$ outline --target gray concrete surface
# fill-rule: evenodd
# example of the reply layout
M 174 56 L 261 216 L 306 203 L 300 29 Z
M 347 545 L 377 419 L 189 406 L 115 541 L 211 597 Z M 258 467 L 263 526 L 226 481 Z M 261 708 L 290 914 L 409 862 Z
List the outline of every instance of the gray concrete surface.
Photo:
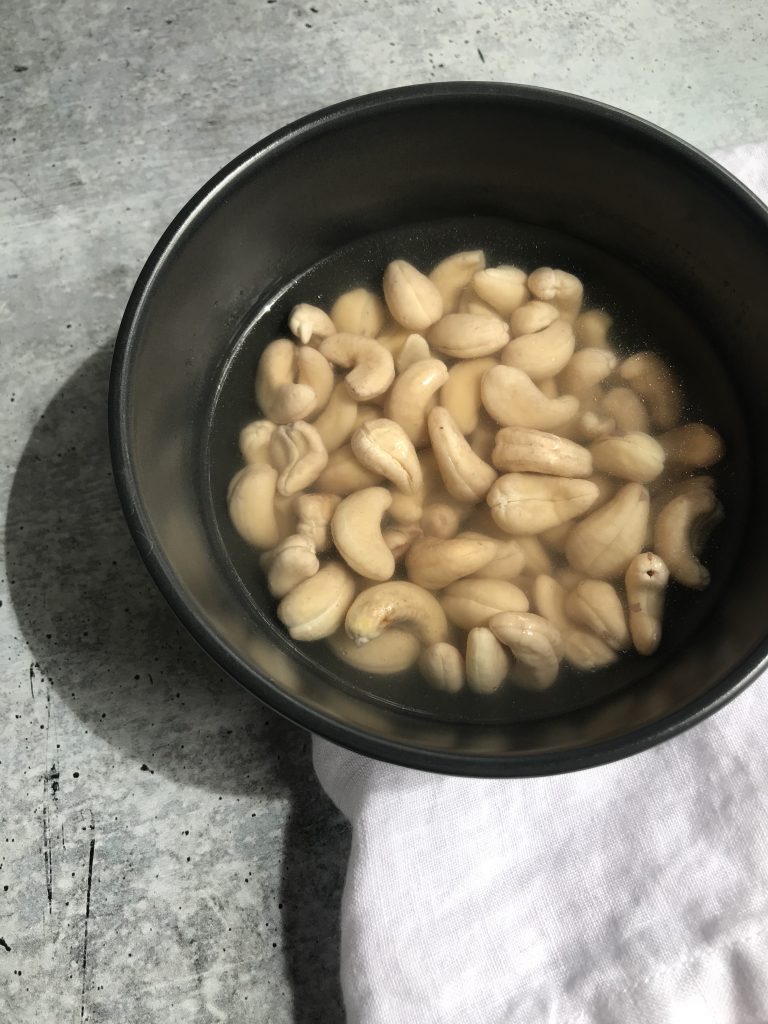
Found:
M 0 1022 L 148 1024 L 339 1022 L 343 1018 L 338 985 L 338 905 L 348 843 L 347 826 L 322 796 L 312 775 L 306 738 L 244 697 L 195 649 L 163 605 L 132 550 L 113 493 L 106 446 L 104 409 L 110 347 L 133 280 L 156 237 L 184 200 L 221 164 L 270 130 L 319 106 L 372 89 L 426 80 L 493 79 L 545 84 L 597 97 L 645 115 L 707 149 L 768 137 L 768 17 L 762 0 L 746 0 L 730 9 L 716 0 L 539 2 L 314 0 L 309 4 L 275 0 L 181 0 L 173 4 L 76 0 L 2 0 L 0 47 L 0 506 L 7 512 L 0 637 Z

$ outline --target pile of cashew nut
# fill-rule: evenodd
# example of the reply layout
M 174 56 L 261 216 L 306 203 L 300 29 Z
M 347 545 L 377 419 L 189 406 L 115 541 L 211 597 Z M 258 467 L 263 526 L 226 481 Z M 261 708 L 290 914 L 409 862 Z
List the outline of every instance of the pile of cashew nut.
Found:
M 398 673 L 417 662 L 424 677 L 441 690 L 492 693 L 505 683 L 539 691 L 554 683 L 562 660 L 582 671 L 606 666 L 631 647 L 648 656 L 660 644 L 665 593 L 670 577 L 685 587 L 704 588 L 710 576 L 698 557 L 708 531 L 721 516 L 712 477 L 698 474 L 724 455 L 717 431 L 702 423 L 683 423 L 683 392 L 669 367 L 651 350 L 619 359 L 610 342 L 611 316 L 598 309 L 582 310 L 583 286 L 570 272 L 543 267 L 528 273 L 514 266 L 487 267 L 483 251 L 450 255 L 426 275 L 402 259 L 385 268 L 382 298 L 362 287 L 342 294 L 328 312 L 307 303 L 294 307 L 288 325 L 293 336 L 269 343 L 258 364 L 255 399 L 264 417 L 246 425 L 239 438 L 245 465 L 229 484 L 230 519 L 241 536 L 257 550 L 281 621 L 296 641 L 327 640 L 335 654 L 363 672 Z

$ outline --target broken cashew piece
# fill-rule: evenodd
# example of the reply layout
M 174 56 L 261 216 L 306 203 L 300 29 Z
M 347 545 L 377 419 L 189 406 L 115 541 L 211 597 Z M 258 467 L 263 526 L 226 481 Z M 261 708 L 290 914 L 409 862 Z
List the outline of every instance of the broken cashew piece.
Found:
M 376 485 L 381 481 L 381 474 L 372 471 L 361 464 L 356 457 L 349 443 L 339 448 L 330 455 L 326 466 L 315 481 L 315 485 L 318 491 L 344 496 L 364 488 Z
M 384 325 L 386 313 L 383 303 L 373 292 L 363 288 L 359 288 L 344 293 L 336 300 L 331 310 L 330 316 L 338 333 L 346 333 L 374 338 L 380 334 Z
M 708 468 L 720 460 L 724 453 L 724 446 L 721 436 L 711 427 L 702 423 L 689 423 L 671 430 L 657 437 L 657 440 L 665 451 L 668 462 L 691 469 Z
M 277 613 L 279 619 L 288 629 L 289 633 L 294 640 L 303 641 L 319 640 L 332 635 L 340 627 L 355 596 L 356 585 L 352 573 L 340 562 L 333 561 L 323 564 L 316 574 L 300 583 L 284 597 L 278 606 Z
M 609 348 L 608 333 L 613 325 L 613 318 L 604 311 L 597 309 L 592 309 L 583 312 L 575 319 L 574 328 L 577 344 L 581 348 L 585 347 L 596 348 Z
M 548 399 L 524 372 L 514 367 L 499 365 L 487 370 L 481 381 L 481 394 L 483 405 L 491 417 L 501 426 L 520 426 L 549 431 L 557 429 L 575 416 L 579 408 L 578 398 L 569 394 L 555 399 Z
M 446 258 L 436 265 L 429 274 L 429 278 L 441 294 L 444 312 L 448 313 L 456 311 L 461 294 L 477 272 L 485 268 L 485 255 L 482 250 L 458 252 Z
M 514 311 L 527 302 L 530 297 L 527 285 L 527 275 L 522 269 L 512 266 L 504 265 L 477 271 L 471 282 L 474 293 L 483 301 L 493 308 L 503 318 L 508 319 Z
M 522 688 L 533 690 L 545 690 L 556 681 L 563 648 L 560 632 L 549 622 L 541 616 L 527 612 L 504 612 L 492 618 L 488 625 L 494 636 L 512 652 L 514 659 L 509 679 Z
M 270 462 L 269 448 L 270 439 L 275 428 L 275 424 L 269 420 L 262 419 L 247 424 L 241 431 L 239 437 L 239 447 L 245 461 L 250 464 L 265 464 Z
M 501 361 L 504 365 L 513 366 L 523 371 L 534 381 L 543 381 L 554 377 L 566 368 L 574 354 L 575 340 L 572 327 L 566 320 L 558 319 L 545 328 L 533 334 L 520 335 L 509 342 L 501 352 Z M 565 387 L 566 392 L 577 393 L 570 388 Z
M 336 333 L 337 329 L 330 317 L 320 308 L 310 304 L 302 303 L 294 306 L 289 319 L 289 328 L 294 336 L 304 345 L 308 344 L 314 340 L 316 344 L 322 339 Z
M 448 539 L 424 537 L 414 542 L 410 547 L 405 558 L 405 565 L 409 580 L 427 590 L 440 590 L 459 579 L 470 575 L 492 561 L 497 551 L 497 541 L 478 534 L 464 533 Z
M 678 425 L 682 411 L 682 398 L 679 384 L 671 370 L 660 358 L 650 351 L 635 354 L 623 361 L 619 368 L 619 374 L 644 401 L 648 407 L 653 424 L 663 430 L 668 430 Z
M 457 363 L 448 370 L 447 380 L 442 386 L 440 394 L 440 404 L 450 412 L 464 436 L 471 434 L 479 424 L 482 407 L 480 389 L 480 382 L 485 372 L 497 364 L 496 358 L 488 357 L 465 360 Z
M 319 433 L 314 426 L 303 421 L 299 421 L 277 427 L 271 435 L 270 446 L 270 454 L 272 463 L 279 473 L 277 484 L 277 492 L 287 498 L 311 486 L 328 463 L 328 454 Z
M 621 488 L 613 498 L 573 527 L 566 541 L 565 553 L 572 567 L 590 577 L 609 579 L 622 575 L 634 556 L 640 552 L 645 543 L 649 514 L 650 503 L 647 489 L 639 483 L 628 483 Z
M 265 567 L 267 571 L 267 580 L 270 591 L 276 598 L 282 598 L 301 582 L 315 575 L 319 569 L 319 563 L 313 543 L 309 537 L 297 533 L 286 538 L 274 549 L 265 556 Z
M 629 612 L 629 628 L 634 646 L 640 654 L 649 655 L 655 652 L 660 644 L 662 632 L 662 619 L 666 588 L 669 580 L 669 571 L 663 560 L 653 552 L 644 552 L 634 557 L 627 568 L 625 576 L 625 583 Z
M 389 263 L 383 275 L 383 289 L 386 303 L 390 313 L 397 322 L 410 331 L 422 333 L 439 319 L 443 313 L 443 305 L 441 293 L 434 283 L 406 260 L 397 259 Z
M 230 483 L 227 497 L 229 517 L 238 534 L 249 544 L 260 549 L 274 548 L 280 542 L 280 531 L 275 512 L 275 499 L 278 475 L 276 470 L 269 464 L 254 464 L 245 467 L 237 473 Z
M 722 510 L 712 489 L 706 486 L 690 486 L 663 506 L 656 519 L 653 537 L 654 547 L 667 566 L 674 579 L 685 586 L 696 589 L 704 589 L 710 583 L 710 573 L 697 557 L 710 531 L 722 517 Z
M 417 493 L 423 485 L 423 478 L 419 459 L 413 444 L 402 427 L 391 419 L 380 418 L 367 421 L 353 433 L 351 443 L 352 450 L 359 462 L 370 470 L 380 474 L 390 481 L 403 493 L 412 495 Z
M 393 628 L 387 630 L 377 638 L 361 646 L 356 645 L 341 629 L 328 639 L 329 645 L 336 656 L 356 668 L 366 672 L 389 675 L 404 671 L 415 663 L 421 651 L 421 644 L 416 636 L 405 630 Z
M 627 649 L 630 640 L 622 601 L 614 587 L 606 581 L 591 579 L 581 579 L 565 598 L 565 610 L 574 621 L 590 630 L 615 651 L 622 651 Z
M 514 311 L 510 318 L 510 334 L 511 338 L 538 333 L 551 325 L 560 315 L 559 311 L 554 305 L 538 300 L 531 300 Z
M 466 631 L 478 626 L 484 626 L 495 615 L 505 611 L 527 611 L 529 606 L 527 596 L 514 584 L 505 580 L 479 577 L 460 579 L 449 585 L 442 596 L 443 609 L 451 622 L 456 626 Z
M 330 543 L 330 524 L 333 514 L 341 499 L 339 495 L 327 493 L 310 493 L 297 496 L 295 500 L 295 509 L 297 517 L 296 532 L 310 539 L 314 546 L 315 550 L 321 552 L 326 550 Z
M 465 672 L 464 659 L 458 649 L 450 643 L 443 641 L 429 646 L 423 652 L 419 660 L 419 667 L 422 674 L 429 683 L 436 689 L 451 693 L 457 693 L 463 688 L 465 681 Z
M 471 628 L 467 637 L 465 666 L 467 685 L 474 692 L 480 694 L 489 694 L 497 691 L 508 675 L 509 669 L 509 657 L 504 647 L 489 628 L 482 626 Z
M 567 477 L 588 477 L 592 472 L 592 457 L 588 449 L 558 435 L 525 427 L 504 427 L 498 431 L 492 458 L 495 468 L 507 472 L 532 472 Z
M 389 508 L 392 500 L 390 492 L 384 487 L 370 487 L 357 492 L 343 499 L 335 510 L 331 524 L 331 531 L 335 545 L 341 556 L 351 569 L 367 579 L 382 581 L 390 579 L 395 572 L 395 558 L 382 535 L 382 518 Z
M 320 353 L 332 363 L 349 370 L 345 378 L 346 385 L 352 397 L 359 401 L 368 401 L 384 393 L 391 385 L 395 375 L 394 359 L 389 351 L 376 341 L 363 335 L 340 333 L 325 338 L 319 348 Z
M 448 410 L 441 406 L 437 406 L 429 412 L 427 420 L 432 449 L 446 489 L 453 497 L 462 502 L 475 503 L 484 498 L 497 476 L 496 471 L 475 454 Z
M 657 478 L 664 469 L 665 455 L 663 447 L 649 434 L 638 432 L 631 432 L 620 436 L 608 437 L 594 442 L 590 449 L 594 466 L 596 470 L 627 480 L 642 483 L 647 483 Z
M 542 267 L 532 272 L 528 278 L 528 286 L 533 295 L 538 299 L 551 303 L 557 307 L 562 318 L 573 324 L 581 309 L 583 294 L 583 287 L 581 281 L 573 275 L 564 271 L 547 267 Z
M 380 637 L 390 626 L 410 630 L 426 647 L 446 640 L 448 633 L 448 623 L 439 601 L 428 591 L 410 582 L 400 581 L 389 581 L 366 588 L 353 601 L 346 615 L 345 628 L 347 634 L 358 646 Z
M 565 478 L 528 473 L 509 473 L 499 478 L 489 490 L 487 500 L 495 522 L 502 529 L 512 534 L 528 535 L 539 534 L 586 512 L 597 498 L 598 488 L 588 480 Z
M 448 370 L 445 363 L 437 359 L 427 358 L 414 363 L 397 377 L 390 391 L 386 406 L 386 416 L 400 425 L 414 445 L 418 447 L 424 446 L 428 442 L 427 423 L 427 414 L 434 405 L 436 393 L 448 380 Z
M 429 331 L 428 339 L 432 347 L 449 356 L 460 359 L 467 359 L 488 356 L 502 349 L 509 342 L 509 330 L 507 324 L 498 318 L 466 313 L 457 313 L 444 316 Z

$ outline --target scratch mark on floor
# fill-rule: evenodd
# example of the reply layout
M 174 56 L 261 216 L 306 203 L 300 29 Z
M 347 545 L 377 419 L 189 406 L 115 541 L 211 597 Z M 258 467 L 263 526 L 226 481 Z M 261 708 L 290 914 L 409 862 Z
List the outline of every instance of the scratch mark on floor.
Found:
M 87 973 L 88 937 L 93 869 L 95 845 L 95 837 L 92 837 L 90 843 L 87 882 L 86 907 L 84 927 L 84 933 L 82 963 L 81 1013 L 80 1018 L 84 1021 L 85 1008 Z
M 35 699 L 34 682 L 35 675 L 34 672 L 34 663 L 31 663 L 29 669 L 29 680 L 30 686 L 31 696 L 33 700 Z
M 47 784 L 47 780 L 45 784 L 44 800 L 42 812 L 43 820 L 43 849 L 45 872 L 47 896 L 49 908 L 49 915 L 52 911 L 52 875 L 53 867 L 50 834 L 49 811 L 48 807 Z

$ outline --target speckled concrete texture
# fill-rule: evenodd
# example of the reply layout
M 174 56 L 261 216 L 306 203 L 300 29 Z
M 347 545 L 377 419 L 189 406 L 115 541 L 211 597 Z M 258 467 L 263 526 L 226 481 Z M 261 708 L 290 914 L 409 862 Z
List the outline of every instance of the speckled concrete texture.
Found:
M 32 0 L 0 4 L 0 432 L 2 507 L 7 513 L 0 619 L 0 1020 L 23 1024 L 207 1024 L 214 1021 L 337 1024 L 343 1019 L 338 984 L 338 907 L 349 840 L 347 827 L 312 778 L 306 737 L 243 696 L 192 644 L 159 598 L 131 546 L 113 491 L 106 444 L 105 394 L 111 343 L 133 280 L 157 236 L 185 199 L 221 164 L 274 128 L 317 107 L 372 89 L 427 80 L 470 79 L 514 80 L 577 91 L 634 110 L 708 149 L 768 136 L 768 16 L 761 0 L 728 6 L 711 0 L 497 4 L 482 0 L 428 2 L 183 0 L 173 4 Z

